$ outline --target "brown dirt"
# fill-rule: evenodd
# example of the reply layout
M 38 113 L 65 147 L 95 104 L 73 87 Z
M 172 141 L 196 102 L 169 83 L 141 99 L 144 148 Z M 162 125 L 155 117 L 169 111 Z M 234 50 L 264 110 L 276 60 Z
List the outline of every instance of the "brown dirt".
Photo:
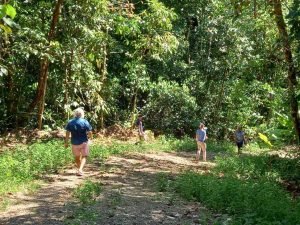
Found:
M 156 183 L 158 174 L 163 172 L 169 174 L 170 179 L 185 170 L 195 170 L 201 172 L 205 172 L 215 165 L 209 162 L 193 163 L 194 156 L 188 153 L 132 153 L 124 156 L 117 156 L 111 157 L 104 163 L 97 162 L 89 163 L 86 169 L 86 173 L 84 177 L 76 177 L 72 169 L 65 170 L 55 175 L 48 176 L 48 182 L 44 184 L 38 192 L 32 195 L 15 195 L 12 198 L 14 204 L 9 207 L 7 211 L 0 213 L 0 224 L 6 225 L 25 224 L 91 224 L 114 225 L 142 225 L 169 224 L 189 225 L 200 224 L 201 219 L 206 218 L 206 224 L 212 224 L 212 220 L 218 216 L 210 213 L 206 208 L 195 202 L 188 202 L 171 193 L 158 191 Z M 86 210 L 94 213 L 93 219 L 89 218 L 79 222 L 75 222 L 78 216 L 75 211 L 76 207 L 76 203 L 72 197 L 72 190 L 76 187 L 83 181 L 89 179 L 102 183 L 103 190 L 95 205 Z
M 137 129 L 126 128 L 118 124 L 116 124 L 101 130 L 95 133 L 98 139 L 102 139 L 104 138 L 106 142 L 107 140 L 108 139 L 119 140 L 121 141 L 136 140 L 138 136 L 138 132 Z M 154 135 L 152 131 L 148 130 L 146 132 L 147 140 L 152 140 L 154 139 Z
M 1 148 L 0 149 L 0 153 L 6 151 L 6 150 L 10 150 L 20 145 L 26 145 L 26 144 L 34 142 L 38 140 L 45 139 L 49 139 L 58 138 L 63 139 L 65 135 L 65 131 L 63 130 L 56 130 L 52 131 L 38 130 L 39 129 L 32 130 L 20 129 L 18 130 L 14 130 L 5 132 L 5 133 L 0 135 L 0 144 Z
M 49 131 L 36 129 L 34 130 L 18 129 L 20 130 L 14 130 L 5 132 L 5 133 L 0 135 L 0 153 L 14 148 L 18 145 L 25 145 L 34 142 L 38 140 L 47 140 L 56 138 L 59 139 L 63 139 L 65 136 L 65 130 L 62 129 Z M 97 137 L 97 140 L 103 140 L 107 143 L 109 140 L 113 141 L 117 140 L 122 141 L 135 140 L 138 138 L 138 134 L 137 129 L 126 128 L 118 124 L 116 124 L 101 130 L 94 132 L 94 136 Z M 154 134 L 150 131 L 146 131 L 146 134 L 149 140 L 154 139 Z

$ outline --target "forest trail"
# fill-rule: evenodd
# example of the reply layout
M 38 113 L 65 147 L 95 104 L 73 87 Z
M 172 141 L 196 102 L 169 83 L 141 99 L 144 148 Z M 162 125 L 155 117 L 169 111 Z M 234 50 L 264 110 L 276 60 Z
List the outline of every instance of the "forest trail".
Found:
M 92 220 L 81 224 L 126 225 L 143 225 L 168 224 L 189 225 L 200 224 L 201 217 L 206 218 L 207 224 L 211 224 L 207 221 L 208 215 L 214 217 L 218 216 L 212 214 L 200 204 L 195 202 L 188 202 L 171 193 L 165 192 L 158 192 L 157 187 L 157 177 L 162 173 L 167 173 L 170 179 L 183 171 L 190 170 L 205 171 L 210 169 L 214 163 L 206 162 L 201 162 L 197 163 L 193 162 L 194 155 L 190 153 L 170 153 L 160 152 L 158 153 L 131 153 L 121 156 L 112 156 L 103 163 L 97 162 L 91 162 L 87 165 L 85 176 L 81 177 L 75 176 L 73 169 L 67 169 L 62 171 L 57 174 L 49 176 L 47 181 L 37 193 L 30 195 L 19 195 L 13 197 L 14 205 L 10 206 L 6 211 L 0 213 L 0 225 L 13 224 L 76 224 L 72 219 L 76 218 L 72 204 L 75 204 L 72 198 L 72 190 L 85 180 L 90 179 L 94 181 L 101 182 L 103 189 L 96 203 L 87 210 L 93 214 Z

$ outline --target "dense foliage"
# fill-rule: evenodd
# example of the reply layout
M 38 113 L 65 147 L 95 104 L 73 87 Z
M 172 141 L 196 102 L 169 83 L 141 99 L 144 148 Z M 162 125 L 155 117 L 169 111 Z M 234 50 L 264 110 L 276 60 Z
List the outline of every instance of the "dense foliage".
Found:
M 116 123 L 132 126 L 138 113 L 144 113 L 146 128 L 179 135 L 192 134 L 201 120 L 209 127 L 210 137 L 221 139 L 231 138 L 232 132 L 238 124 L 243 125 L 251 139 L 259 132 L 265 134 L 272 142 L 291 143 L 297 140 L 300 123 L 297 108 L 300 100 L 299 75 L 299 1 L 287 1 L 283 5 L 279 0 L 265 1 L 223 1 L 151 0 L 143 1 L 77 0 L 41 1 L 35 0 L 27 1 L 9 0 L 0 6 L 0 95 L 1 131 L 22 127 L 55 129 L 63 126 L 74 108 L 80 106 L 85 108 L 88 118 L 96 129 Z M 281 21 L 280 12 L 284 15 Z

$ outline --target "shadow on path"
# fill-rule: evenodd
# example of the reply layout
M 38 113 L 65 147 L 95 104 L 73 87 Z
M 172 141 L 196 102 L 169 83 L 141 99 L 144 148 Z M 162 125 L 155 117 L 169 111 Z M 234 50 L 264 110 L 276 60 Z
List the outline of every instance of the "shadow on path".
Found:
M 193 162 L 194 155 L 190 153 L 167 153 L 161 152 L 157 153 L 131 153 L 127 155 L 110 157 L 103 165 L 96 162 L 88 164 L 86 173 L 84 177 L 77 177 L 72 169 L 65 170 L 62 174 L 51 175 L 48 180 L 51 181 L 44 184 L 38 192 L 33 195 L 16 195 L 13 200 L 14 204 L 5 212 L 0 213 L 0 225 L 39 224 L 53 225 L 60 224 L 90 224 L 113 225 L 148 225 L 163 224 L 174 225 L 172 224 L 189 225 L 200 224 L 201 218 L 207 218 L 209 211 L 196 202 L 188 202 L 183 200 L 168 192 L 162 193 L 157 190 L 157 180 L 158 174 L 165 173 L 170 175 L 170 177 L 175 176 L 183 171 L 190 170 L 206 172 L 215 165 L 209 162 Z M 84 209 L 88 212 L 93 213 L 93 217 L 80 220 L 76 217 L 76 203 L 72 198 L 72 190 L 79 185 L 85 179 L 90 179 L 99 182 L 103 185 L 103 190 L 96 203 L 88 208 Z

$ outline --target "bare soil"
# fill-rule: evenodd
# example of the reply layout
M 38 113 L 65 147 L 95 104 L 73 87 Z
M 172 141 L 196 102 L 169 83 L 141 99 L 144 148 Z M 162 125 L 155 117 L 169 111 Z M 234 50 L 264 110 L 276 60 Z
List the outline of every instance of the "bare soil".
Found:
M 76 176 L 74 169 L 70 168 L 63 170 L 57 174 L 48 176 L 46 181 L 36 194 L 27 195 L 21 194 L 10 196 L 13 203 L 5 212 L 0 212 L 0 225 L 12 224 L 10 225 L 20 224 L 91 224 L 114 225 L 153 225 L 157 224 L 180 225 L 186 225 L 203 224 L 204 219 L 206 224 L 212 224 L 214 219 L 220 215 L 213 214 L 199 203 L 186 201 L 169 192 L 159 192 L 157 188 L 157 177 L 162 173 L 167 173 L 171 180 L 179 173 L 186 170 L 194 170 L 204 173 L 210 169 L 215 164 L 208 162 L 201 162 L 197 163 L 193 161 L 194 155 L 187 153 L 132 153 L 121 156 L 112 156 L 103 163 L 95 161 L 91 162 L 87 165 L 85 175 L 81 177 Z M 88 218 L 84 220 L 77 220 L 79 213 L 75 210 L 78 205 L 71 195 L 74 188 L 87 179 L 102 183 L 103 189 L 101 194 L 94 204 L 90 209 L 86 208 L 87 213 L 93 213 L 93 218 Z

